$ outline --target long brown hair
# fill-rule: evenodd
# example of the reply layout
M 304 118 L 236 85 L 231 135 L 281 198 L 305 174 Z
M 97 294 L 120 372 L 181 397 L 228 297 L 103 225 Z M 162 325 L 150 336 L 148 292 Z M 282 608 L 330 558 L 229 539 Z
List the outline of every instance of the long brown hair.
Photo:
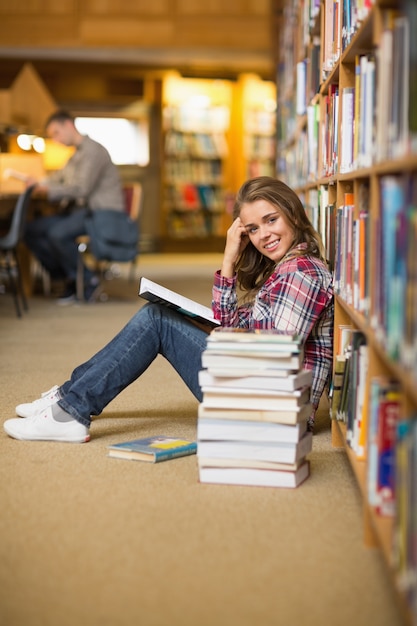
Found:
M 243 204 L 249 204 L 259 200 L 264 200 L 276 207 L 285 218 L 294 231 L 294 241 L 293 248 L 286 254 L 299 254 L 311 255 L 325 261 L 323 246 L 320 236 L 314 228 L 307 216 L 301 201 L 295 192 L 283 182 L 272 177 L 261 176 L 249 180 L 243 184 L 236 196 L 233 212 L 233 220 L 239 216 Z M 239 287 L 245 291 L 250 293 L 259 289 L 275 269 L 276 263 L 263 255 L 249 242 L 243 251 L 236 264 L 237 279 Z M 303 251 L 293 249 L 301 243 L 307 244 Z

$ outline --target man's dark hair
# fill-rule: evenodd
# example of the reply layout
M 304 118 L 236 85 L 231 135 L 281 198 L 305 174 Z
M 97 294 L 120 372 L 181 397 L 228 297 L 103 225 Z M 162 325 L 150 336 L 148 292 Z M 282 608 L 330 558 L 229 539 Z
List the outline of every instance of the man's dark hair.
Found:
M 74 122 L 74 118 L 67 110 L 61 109 L 54 112 L 54 113 L 50 115 L 46 122 L 45 127 L 46 129 L 53 122 L 57 122 L 62 123 L 68 121 Z

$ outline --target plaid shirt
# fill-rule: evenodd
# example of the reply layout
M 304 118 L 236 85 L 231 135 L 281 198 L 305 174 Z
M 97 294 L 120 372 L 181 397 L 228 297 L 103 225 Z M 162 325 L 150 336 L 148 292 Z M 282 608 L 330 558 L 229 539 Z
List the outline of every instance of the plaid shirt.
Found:
M 250 329 L 276 329 L 286 333 L 296 333 L 302 338 L 304 345 L 304 368 L 313 370 L 313 379 L 311 393 L 311 402 L 316 409 L 330 374 L 333 352 L 333 324 L 334 310 L 332 276 L 323 262 L 314 257 L 308 255 L 288 258 L 278 265 L 275 270 L 258 292 L 253 303 L 238 306 L 236 287 L 236 277 L 224 278 L 217 271 L 214 278 L 212 308 L 215 318 L 219 320 L 222 326 L 235 327 L 242 327 Z

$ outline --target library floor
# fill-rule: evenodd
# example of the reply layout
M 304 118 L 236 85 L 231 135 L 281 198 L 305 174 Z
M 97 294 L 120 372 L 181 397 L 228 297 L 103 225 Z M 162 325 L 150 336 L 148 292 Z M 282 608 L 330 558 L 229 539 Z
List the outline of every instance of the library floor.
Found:
M 7 626 L 231 626 L 370 626 L 400 626 L 403 622 L 389 573 L 379 550 L 364 547 L 360 496 L 345 453 L 330 446 L 330 427 L 324 406 L 314 437 L 310 478 L 296 490 L 206 485 L 199 484 L 195 456 L 156 465 L 110 459 L 107 455 L 108 444 L 151 434 L 166 434 L 195 439 L 197 403 L 164 359 L 159 356 L 142 378 L 130 386 L 93 421 L 90 443 L 83 445 L 14 441 L 0 431 L 0 554 L 0 624 Z M 91 305 L 58 307 L 53 300 L 37 295 L 30 300 L 30 311 L 18 320 L 9 294 L 0 294 L 2 421 L 14 415 L 15 404 L 33 399 L 54 384 L 64 382 L 72 368 L 90 356 L 115 334 L 143 302 L 137 296 L 137 281 L 128 282 L 122 270 L 121 277 L 107 284 L 108 301 Z M 218 267 L 220 255 L 142 255 L 137 271 L 209 306 L 212 273 Z

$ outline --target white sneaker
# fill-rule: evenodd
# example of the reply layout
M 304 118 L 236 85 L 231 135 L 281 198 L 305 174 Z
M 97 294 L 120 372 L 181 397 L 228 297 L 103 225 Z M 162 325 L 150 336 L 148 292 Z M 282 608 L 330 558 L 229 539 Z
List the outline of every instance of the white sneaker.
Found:
M 60 399 L 57 384 L 49 390 L 41 394 L 40 398 L 30 403 L 19 404 L 15 410 L 18 416 L 26 418 L 31 417 L 40 411 L 41 411 L 55 402 Z
M 88 428 L 74 419 L 65 422 L 57 421 L 53 418 L 51 405 L 42 411 L 23 420 L 18 418 L 9 419 L 4 422 L 4 431 L 11 437 L 21 440 L 46 441 L 54 441 L 74 443 L 82 443 L 90 440 L 90 436 Z

